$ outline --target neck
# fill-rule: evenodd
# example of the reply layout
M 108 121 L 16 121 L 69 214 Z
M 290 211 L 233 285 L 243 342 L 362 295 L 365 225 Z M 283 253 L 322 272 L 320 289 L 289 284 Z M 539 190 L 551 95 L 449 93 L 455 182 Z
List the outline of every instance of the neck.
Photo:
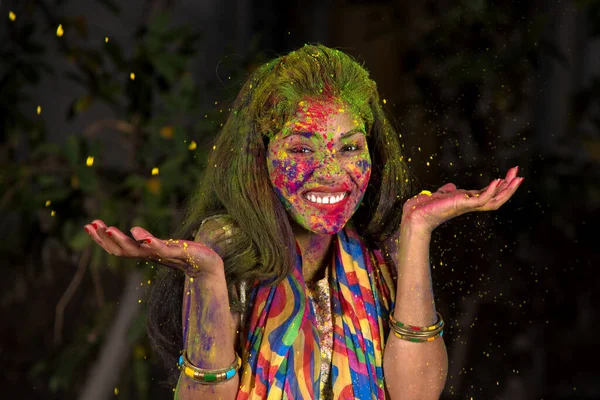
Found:
M 302 257 L 302 270 L 306 283 L 320 279 L 324 276 L 326 268 L 331 259 L 331 254 L 333 239 L 333 234 L 320 234 L 309 231 L 292 221 L 292 229 L 301 251 Z

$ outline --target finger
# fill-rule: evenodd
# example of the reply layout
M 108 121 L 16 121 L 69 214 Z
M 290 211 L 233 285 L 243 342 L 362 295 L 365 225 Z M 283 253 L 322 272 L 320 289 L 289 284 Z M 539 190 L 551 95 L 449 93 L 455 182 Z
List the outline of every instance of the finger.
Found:
M 506 176 L 501 184 L 499 185 L 498 192 L 500 192 L 506 189 L 515 178 L 517 176 L 518 170 L 518 166 L 512 168 L 507 172 Z
M 112 254 L 118 256 L 123 256 L 124 252 L 123 248 L 113 240 L 111 236 L 112 234 L 111 232 L 107 233 L 107 228 L 105 227 L 99 226 L 96 232 L 104 245 L 103 247 L 108 250 Z
M 104 248 L 104 246 L 96 231 L 96 229 L 91 223 L 85 225 L 84 228 L 93 240 L 97 242 L 100 246 Z M 104 249 L 108 252 L 107 248 Z
M 120 256 L 131 257 L 145 257 L 150 256 L 150 252 L 146 247 L 142 247 L 141 244 L 134 240 L 130 237 L 118 229 L 114 227 L 107 228 L 105 233 L 111 238 L 113 242 L 121 248 L 123 252 Z
M 500 195 L 504 192 L 510 187 L 514 187 L 513 185 L 519 183 L 517 182 L 521 182 L 519 177 L 514 177 L 509 181 L 503 180 L 503 181 L 498 188 L 498 189 L 495 196 L 493 197 L 496 197 Z
M 478 192 L 474 191 L 475 192 L 470 198 L 470 200 L 475 207 L 481 207 L 488 203 L 494 196 L 497 192 L 498 187 L 503 179 L 496 179 L 489 184 L 484 190 Z
M 98 219 L 94 219 L 91 224 L 94 228 L 96 230 L 100 227 L 106 228 L 107 227 L 105 223 L 102 220 Z
M 445 193 L 450 192 L 457 190 L 457 187 L 452 183 L 447 183 L 438 189 L 437 192 L 441 193 Z
M 519 167 L 518 166 L 512 167 L 514 168 L 509 169 L 505 178 L 506 181 L 509 182 L 511 181 L 517 176 Z
M 482 211 L 493 210 L 497 209 L 509 200 L 516 191 L 519 186 L 524 179 L 525 178 L 517 178 L 513 179 L 507 188 L 503 191 L 495 196 L 483 207 Z
M 85 229 L 92 238 L 94 240 L 108 253 L 112 255 L 118 255 L 119 251 L 118 247 L 114 245 L 110 239 L 110 237 L 102 233 L 106 230 L 105 225 L 102 220 L 95 220 L 90 224 L 84 226 Z M 101 230 L 102 234 L 98 231 Z

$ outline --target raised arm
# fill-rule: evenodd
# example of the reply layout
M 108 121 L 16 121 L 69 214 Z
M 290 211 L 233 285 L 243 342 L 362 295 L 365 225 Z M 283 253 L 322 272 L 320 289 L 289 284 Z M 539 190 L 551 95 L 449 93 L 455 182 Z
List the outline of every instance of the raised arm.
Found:
M 208 224 L 195 241 L 175 240 L 160 240 L 141 227 L 131 228 L 133 239 L 114 227 L 107 227 L 102 220 L 95 220 L 84 227 L 92 238 L 108 252 L 113 255 L 131 258 L 150 259 L 185 273 L 186 277 L 183 299 L 182 320 L 184 336 L 183 344 L 190 367 L 182 369 L 175 394 L 175 399 L 220 399 L 224 400 L 236 398 L 239 380 L 236 368 L 230 379 L 220 383 L 210 382 L 212 380 L 207 374 L 205 380 L 209 384 L 203 384 L 188 376 L 190 371 L 197 370 L 207 371 L 221 369 L 232 364 L 236 357 L 234 346 L 235 333 L 234 316 L 230 313 L 228 295 L 223 262 L 214 245 L 225 231 Z
M 182 320 L 184 341 L 189 360 L 199 368 L 211 370 L 222 368 L 232 363 L 236 358 L 234 347 L 237 328 L 235 318 L 230 312 L 228 294 L 223 264 L 220 258 L 210 271 L 218 272 L 194 277 L 186 277 L 183 297 Z M 236 399 L 239 382 L 238 373 L 231 379 L 223 383 L 212 385 L 199 384 L 181 372 L 174 399 L 188 400 L 195 399 Z M 203 226 L 196 239 L 199 243 L 205 243 L 214 250 L 219 251 L 213 244 L 223 239 L 220 235 L 225 235 L 226 231 L 214 220 L 208 220 Z
M 496 210 L 512 196 L 523 179 L 517 176 L 517 167 L 509 170 L 505 179 L 498 179 L 482 190 L 460 190 L 450 183 L 443 186 L 434 193 L 424 192 L 408 200 L 404 205 L 401 225 L 396 234 L 381 245 L 386 255 L 393 262 L 397 269 L 397 286 L 394 319 L 402 323 L 417 327 L 432 326 L 437 322 L 436 310 L 433 296 L 429 258 L 429 249 L 432 231 L 445 221 L 466 212 Z M 446 349 L 442 336 L 429 341 L 415 342 L 402 339 L 390 332 L 384 352 L 384 377 L 391 400 L 433 400 L 439 398 L 446 382 L 448 363 Z

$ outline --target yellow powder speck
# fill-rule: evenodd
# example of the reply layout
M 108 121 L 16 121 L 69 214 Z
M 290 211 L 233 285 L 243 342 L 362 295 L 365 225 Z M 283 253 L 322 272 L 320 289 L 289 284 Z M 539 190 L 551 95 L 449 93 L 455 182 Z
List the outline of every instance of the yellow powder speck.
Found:
M 427 164 L 425 165 L 430 166 L 430 163 L 428 162 L 425 163 Z
M 53 218 L 56 214 L 54 210 L 51 211 L 51 215 Z
M 64 34 L 64 30 L 62 26 L 62 24 L 59 24 L 56 31 L 56 35 L 59 37 L 62 37 Z
M 153 175 L 158 175 L 159 173 L 159 168 L 155 167 L 154 167 L 151 172 L 152 175 L 155 176 Z
M 91 166 L 93 165 L 94 161 L 94 157 L 92 156 L 88 156 L 86 160 L 86 166 L 90 167 Z
M 216 145 L 213 145 L 213 150 L 216 150 Z
M 421 149 L 422 148 L 418 147 L 418 151 L 421 151 Z
M 383 104 L 386 104 L 387 102 L 387 100 L 385 99 L 383 99 Z
M 135 73 L 131 72 L 129 76 L 131 80 L 135 80 Z
M 48 199 L 45 203 L 45 205 L 47 208 L 50 204 L 51 206 L 51 201 L 49 200 Z
M 38 105 L 36 111 L 38 116 L 39 115 L 40 115 L 42 111 L 42 109 L 40 105 Z
M 105 43 L 108 43 L 109 42 L 109 38 L 107 35 L 105 38 Z
M 119 390 L 118 387 L 115 387 L 114 390 L 114 394 L 117 395 L 119 394 Z
M 9 11 L 9 18 L 11 21 L 15 21 L 16 17 L 16 15 L 13 11 Z
M 196 149 L 197 147 L 197 146 L 196 142 L 192 140 L 188 147 L 188 150 L 192 151 Z
M 249 88 L 252 89 L 252 84 L 251 85 L 250 83 Z
M 140 299 L 139 298 L 138 303 L 141 303 L 143 301 Z

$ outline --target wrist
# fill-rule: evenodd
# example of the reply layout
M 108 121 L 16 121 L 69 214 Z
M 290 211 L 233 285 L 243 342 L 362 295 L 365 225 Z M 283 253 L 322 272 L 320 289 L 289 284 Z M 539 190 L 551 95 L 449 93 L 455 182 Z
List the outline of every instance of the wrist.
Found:
M 428 241 L 431 239 L 432 229 L 424 224 L 420 223 L 416 223 L 409 220 L 402 219 L 399 232 L 400 236 L 404 239 L 414 239 Z

